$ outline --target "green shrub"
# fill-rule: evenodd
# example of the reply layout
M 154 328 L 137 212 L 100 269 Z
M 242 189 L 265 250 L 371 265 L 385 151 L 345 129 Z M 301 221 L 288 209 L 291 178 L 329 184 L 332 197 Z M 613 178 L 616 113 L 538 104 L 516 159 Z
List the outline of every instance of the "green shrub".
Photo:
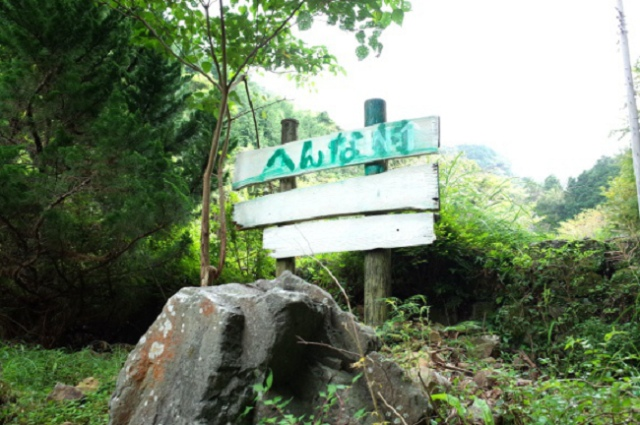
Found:
M 637 272 L 627 267 L 617 271 L 610 277 L 612 271 L 606 261 L 609 248 L 605 243 L 585 242 L 559 242 L 533 245 L 524 249 L 511 259 L 496 257 L 488 265 L 497 269 L 500 277 L 500 287 L 496 290 L 500 307 L 494 321 L 494 325 L 508 343 L 514 346 L 522 346 L 535 356 L 547 358 L 556 365 L 565 364 L 568 368 L 569 361 L 564 358 L 564 345 L 568 337 L 581 338 L 592 342 L 601 341 L 613 326 L 630 334 L 628 350 L 636 344 L 637 326 L 637 302 L 640 295 Z

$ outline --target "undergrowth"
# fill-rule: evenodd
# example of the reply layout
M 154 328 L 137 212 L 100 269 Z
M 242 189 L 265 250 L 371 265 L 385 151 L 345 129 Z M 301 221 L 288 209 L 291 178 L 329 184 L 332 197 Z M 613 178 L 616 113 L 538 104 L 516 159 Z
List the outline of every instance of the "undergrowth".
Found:
M 502 338 L 492 356 L 479 358 L 475 349 L 481 336 L 491 334 L 492 330 L 472 321 L 447 327 L 430 322 L 425 314 L 429 309 L 424 299 L 415 297 L 404 302 L 394 299 L 388 301 L 393 310 L 390 319 L 379 331 L 386 344 L 384 350 L 408 371 L 410 376 L 422 385 L 434 408 L 431 417 L 431 424 L 501 424 L 505 425 L 544 424 L 640 424 L 640 354 L 634 343 L 635 335 L 593 317 L 572 336 L 566 336 L 561 351 L 566 360 L 557 362 L 550 358 L 529 356 L 522 350 L 506 344 L 508 339 Z
M 128 353 L 121 348 L 109 353 L 97 353 L 89 349 L 70 353 L 62 349 L 50 350 L 19 344 L 0 343 L 0 425 L 13 424 L 28 425 L 73 423 L 75 425 L 99 425 L 108 423 L 108 401 L 115 388 L 115 381 Z M 57 383 L 76 385 L 88 377 L 96 378 L 99 386 L 93 391 L 87 392 L 86 398 L 80 401 L 56 402 L 47 400 L 47 396 Z

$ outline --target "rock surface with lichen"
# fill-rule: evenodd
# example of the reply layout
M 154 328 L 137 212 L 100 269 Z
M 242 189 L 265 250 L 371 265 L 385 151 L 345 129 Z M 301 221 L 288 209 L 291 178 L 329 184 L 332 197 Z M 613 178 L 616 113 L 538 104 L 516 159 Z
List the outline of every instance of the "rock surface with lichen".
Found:
M 253 284 L 230 284 L 213 287 L 185 288 L 169 299 L 162 312 L 130 354 L 118 378 L 116 389 L 110 402 L 110 425 L 252 424 L 283 413 L 264 400 L 291 400 L 284 410 L 297 416 L 324 417 L 324 423 L 341 424 L 365 424 L 379 422 L 372 413 L 356 420 L 356 411 L 373 412 L 375 396 L 379 413 L 392 423 L 400 414 L 407 423 L 421 423 L 429 405 L 417 388 L 398 371 L 382 361 L 375 351 L 380 344 L 372 329 L 356 322 L 352 315 L 341 310 L 329 293 L 288 273 L 272 281 L 258 281 Z M 272 383 L 266 394 L 258 398 L 254 386 L 265 382 L 270 374 Z M 340 389 L 327 400 L 323 395 L 331 384 Z M 393 369 L 393 374 L 379 373 Z

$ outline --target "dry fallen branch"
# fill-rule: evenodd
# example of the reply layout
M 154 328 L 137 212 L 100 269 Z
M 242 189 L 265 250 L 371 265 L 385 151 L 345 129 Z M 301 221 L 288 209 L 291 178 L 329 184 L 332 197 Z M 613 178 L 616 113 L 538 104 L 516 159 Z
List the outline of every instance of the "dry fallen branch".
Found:
M 457 367 L 444 362 L 437 354 L 437 352 L 430 352 L 430 357 L 432 361 L 435 365 L 440 367 L 446 369 L 458 372 L 463 373 L 469 376 L 473 376 L 473 372 L 472 372 L 468 370 Z
M 538 368 L 537 366 L 525 352 L 521 350 L 519 350 L 518 353 L 522 360 L 526 362 L 532 369 L 536 369 Z
M 385 405 L 388 408 L 401 420 L 404 425 L 408 425 L 407 423 L 397 410 L 390 405 L 385 399 L 380 392 L 377 392 L 377 394 Z
M 353 352 L 339 348 L 333 346 L 325 343 L 305 341 L 304 339 L 299 336 L 296 336 L 298 340 L 298 344 L 307 345 L 318 346 L 326 348 L 340 352 L 348 355 L 353 356 L 357 359 L 360 359 L 362 356 L 358 353 Z

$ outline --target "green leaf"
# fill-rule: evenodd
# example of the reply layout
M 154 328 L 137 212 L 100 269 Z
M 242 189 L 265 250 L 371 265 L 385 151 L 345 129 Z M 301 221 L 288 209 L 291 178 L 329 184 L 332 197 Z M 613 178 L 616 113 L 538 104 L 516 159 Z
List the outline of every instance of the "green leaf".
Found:
M 404 11 L 401 9 L 396 9 L 392 12 L 391 17 L 391 21 L 392 21 L 398 25 L 402 25 L 404 17 Z
M 368 47 L 364 45 L 361 45 L 356 48 L 356 55 L 359 60 L 363 60 L 364 59 L 368 56 L 370 51 Z
M 494 421 L 492 413 L 490 408 L 485 400 L 478 398 L 476 398 L 472 404 L 481 411 L 483 420 L 485 425 L 494 425 Z
M 464 417 L 466 412 L 466 408 L 462 404 L 460 400 L 455 396 L 443 393 L 438 394 L 433 394 L 431 398 L 436 401 L 444 401 L 450 406 L 454 408 L 460 417 Z
M 273 383 L 273 373 L 270 371 L 266 379 L 265 386 L 267 390 L 270 389 Z
M 202 62 L 201 65 L 202 70 L 206 73 L 208 73 L 211 71 L 212 67 L 212 63 L 210 62 L 204 61 L 206 62 Z
M 144 10 L 141 12 L 140 13 L 140 18 L 144 20 L 145 22 L 149 23 L 153 23 L 155 20 L 155 16 L 152 12 Z
M 304 10 L 299 12 L 297 19 L 298 28 L 302 31 L 304 31 L 310 29 L 313 23 L 313 18 L 310 12 L 306 10 Z

